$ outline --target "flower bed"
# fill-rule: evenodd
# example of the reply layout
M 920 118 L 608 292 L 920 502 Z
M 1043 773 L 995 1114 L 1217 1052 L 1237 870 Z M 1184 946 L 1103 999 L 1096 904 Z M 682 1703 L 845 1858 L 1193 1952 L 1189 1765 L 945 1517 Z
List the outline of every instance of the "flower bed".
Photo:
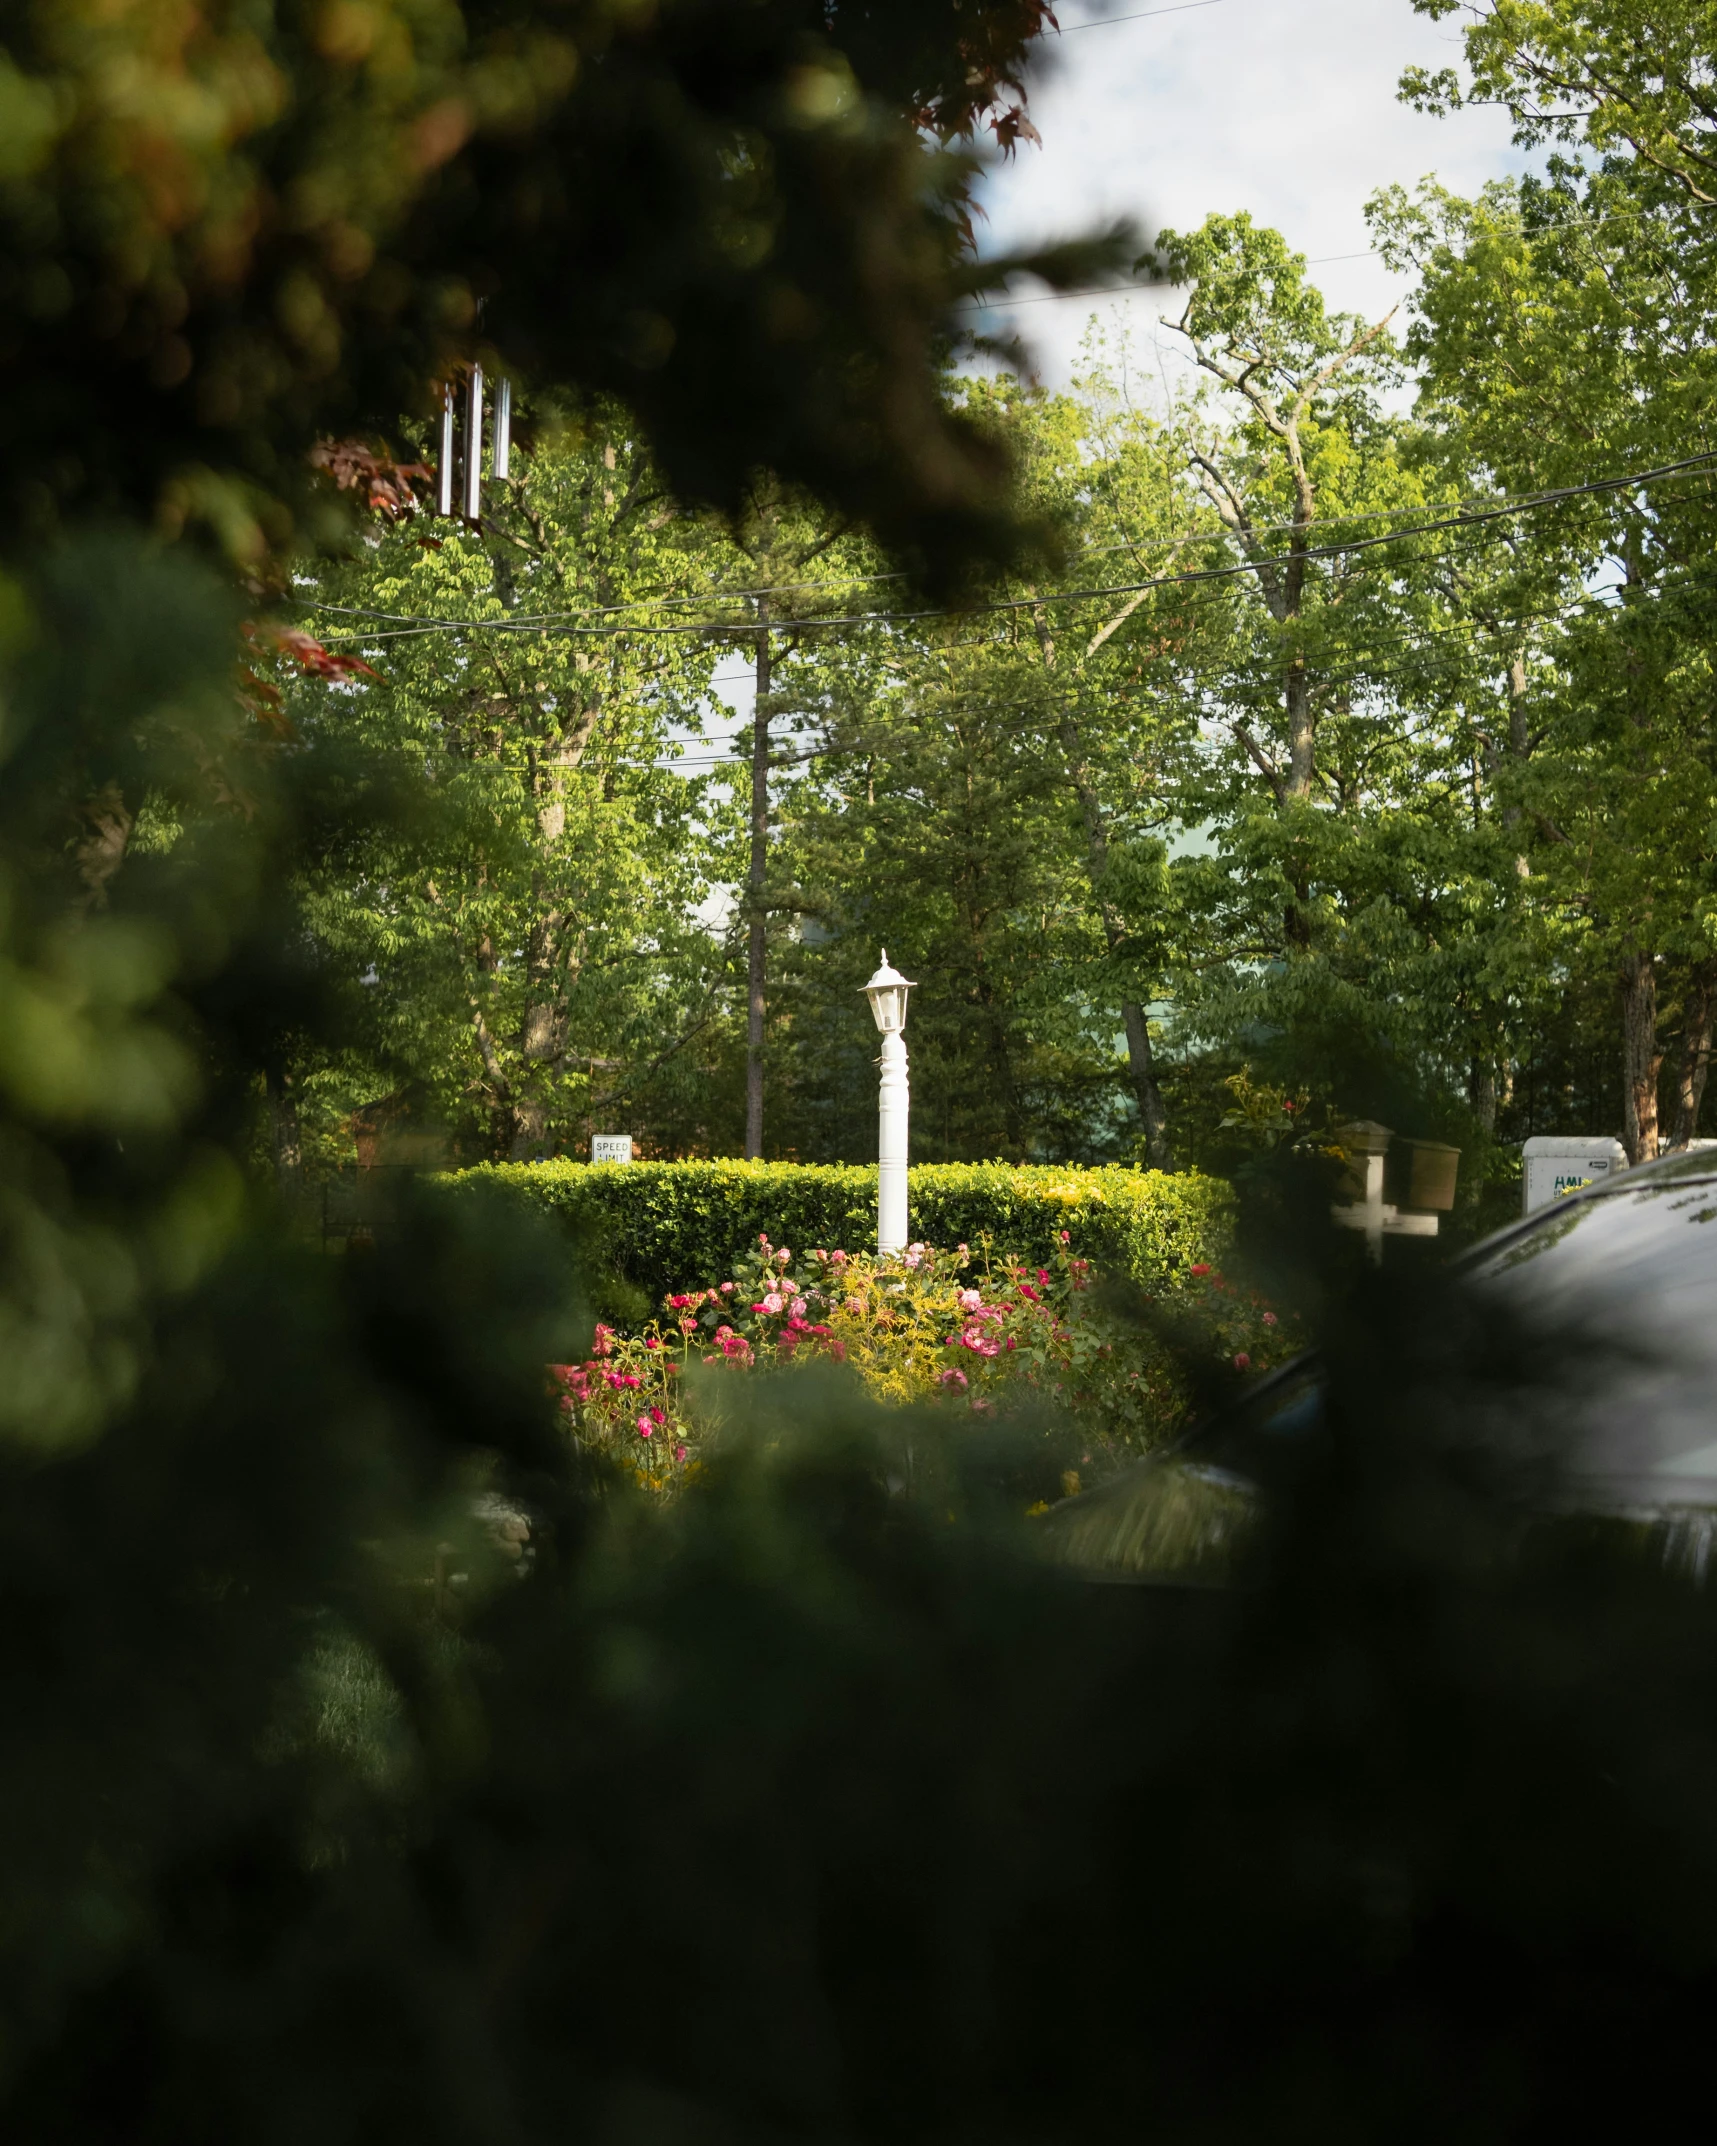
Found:
M 593 1353 L 585 1363 L 550 1367 L 569 1427 L 581 1442 L 607 1453 L 652 1490 L 670 1490 L 698 1466 L 700 1450 L 731 1404 L 731 1380 L 818 1359 L 848 1364 L 876 1398 L 987 1416 L 1009 1409 L 1050 1408 L 1081 1423 L 1087 1442 L 1112 1461 L 1164 1441 L 1189 1421 L 1194 1370 L 1214 1364 L 1240 1375 L 1269 1368 L 1300 1346 L 1292 1328 L 1254 1293 L 1235 1288 L 1212 1264 L 1194 1263 L 1160 1308 L 1169 1318 L 1145 1323 L 1104 1309 L 1089 1260 L 1074 1256 L 1063 1231 L 1046 1266 L 993 1257 L 987 1246 L 940 1251 L 918 1243 L 890 1261 L 819 1248 L 799 1255 L 762 1235 L 729 1280 L 667 1297 L 664 1317 L 634 1336 L 598 1325 Z

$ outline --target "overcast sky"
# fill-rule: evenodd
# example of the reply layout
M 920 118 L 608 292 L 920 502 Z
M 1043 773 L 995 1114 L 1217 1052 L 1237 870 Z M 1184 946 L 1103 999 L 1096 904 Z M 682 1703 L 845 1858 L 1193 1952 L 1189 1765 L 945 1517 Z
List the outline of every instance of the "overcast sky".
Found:
M 1045 146 L 1025 146 L 985 182 L 989 251 L 1131 215 L 1150 238 L 1162 227 L 1193 227 L 1212 211 L 1246 210 L 1281 229 L 1295 248 L 1321 260 L 1315 273 L 1335 308 L 1382 316 L 1403 288 L 1367 256 L 1363 202 L 1377 187 L 1397 180 L 1411 185 L 1429 171 L 1462 193 L 1523 166 L 1502 114 L 1487 109 L 1433 121 L 1398 103 L 1394 85 L 1405 65 L 1448 66 L 1458 61 L 1457 17 L 1435 24 L 1415 14 L 1407 0 L 1210 0 L 1168 9 L 1161 0 L 1068 0 L 1057 8 L 1064 34 L 1046 39 L 1046 60 L 1032 86 L 1031 111 Z M 1091 312 L 1131 321 L 1147 337 L 1170 295 L 1157 291 L 1095 306 L 1089 299 L 1023 304 L 991 317 L 1025 333 L 1047 384 L 1064 385 Z

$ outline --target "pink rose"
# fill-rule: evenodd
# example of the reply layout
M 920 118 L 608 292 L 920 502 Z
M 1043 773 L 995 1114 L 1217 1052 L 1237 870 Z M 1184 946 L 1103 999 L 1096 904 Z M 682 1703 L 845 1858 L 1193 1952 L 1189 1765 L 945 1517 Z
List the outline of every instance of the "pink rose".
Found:
M 720 1286 L 720 1293 L 724 1295 L 730 1295 L 734 1293 L 736 1285 L 733 1281 L 729 1280 L 723 1282 Z
M 1273 1327 L 1278 1323 L 1276 1315 L 1272 1312 L 1264 1312 L 1262 1323 L 1267 1327 Z
M 1249 1354 L 1245 1352 L 1239 1352 L 1233 1358 L 1234 1368 L 1243 1371 L 1249 1369 L 1251 1361 Z
M 807 1309 L 806 1300 L 802 1297 L 795 1297 L 790 1304 L 790 1314 L 796 1319 L 803 1319 Z
M 637 1420 L 636 1426 L 640 1436 L 648 1440 L 653 1434 L 654 1427 L 648 1416 L 642 1415 Z
M 674 1450 L 674 1456 L 677 1464 L 684 1465 L 687 1459 L 688 1449 L 684 1443 L 679 1443 Z
M 777 1314 L 782 1310 L 784 1300 L 778 1293 L 771 1291 L 762 1301 L 758 1309 L 771 1316 Z
M 941 1374 L 940 1383 L 943 1387 L 958 1391 L 965 1391 L 969 1383 L 965 1372 L 957 1368 L 950 1368 Z
M 979 1311 L 982 1304 L 981 1294 L 976 1288 L 959 1291 L 957 1300 L 963 1310 L 970 1313 Z

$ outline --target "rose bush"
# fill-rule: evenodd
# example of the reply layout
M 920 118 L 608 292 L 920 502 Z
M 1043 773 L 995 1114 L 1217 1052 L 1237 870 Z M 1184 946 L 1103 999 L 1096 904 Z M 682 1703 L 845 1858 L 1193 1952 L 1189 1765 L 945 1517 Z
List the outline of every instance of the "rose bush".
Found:
M 798 1253 L 763 1236 L 733 1276 L 716 1284 L 667 1296 L 663 1316 L 632 1336 L 599 1324 L 588 1361 L 550 1367 L 564 1417 L 577 1440 L 608 1455 L 652 1491 L 673 1490 L 697 1467 L 699 1452 L 726 1412 L 734 1376 L 758 1376 L 813 1359 L 846 1363 L 874 1396 L 897 1404 L 928 1403 L 976 1417 L 1031 1407 L 1077 1421 L 1098 1467 L 1148 1449 L 1187 1427 L 1198 1387 L 1214 1366 L 1239 1375 L 1267 1370 L 1301 1346 L 1292 1322 L 1210 1264 L 1196 1264 L 1141 1317 L 1119 1313 L 1097 1288 L 1091 1261 L 1074 1255 L 1063 1232 L 1047 1266 L 991 1257 L 988 1245 L 941 1250 L 919 1243 L 889 1260 L 821 1248 Z

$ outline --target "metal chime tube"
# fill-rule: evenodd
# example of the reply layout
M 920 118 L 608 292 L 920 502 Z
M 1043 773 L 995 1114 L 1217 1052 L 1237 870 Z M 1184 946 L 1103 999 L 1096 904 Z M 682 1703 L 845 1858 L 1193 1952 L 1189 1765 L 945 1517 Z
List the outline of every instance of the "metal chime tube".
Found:
M 452 382 L 444 384 L 437 486 L 437 510 L 443 516 L 451 516 L 453 509 L 455 466 L 455 396 Z
M 481 512 L 481 461 L 483 421 L 484 376 L 480 365 L 473 365 L 470 381 L 465 446 L 465 490 L 464 513 L 468 521 L 477 522 Z
M 511 380 L 503 376 L 498 385 L 494 421 L 492 471 L 496 481 L 510 480 Z

